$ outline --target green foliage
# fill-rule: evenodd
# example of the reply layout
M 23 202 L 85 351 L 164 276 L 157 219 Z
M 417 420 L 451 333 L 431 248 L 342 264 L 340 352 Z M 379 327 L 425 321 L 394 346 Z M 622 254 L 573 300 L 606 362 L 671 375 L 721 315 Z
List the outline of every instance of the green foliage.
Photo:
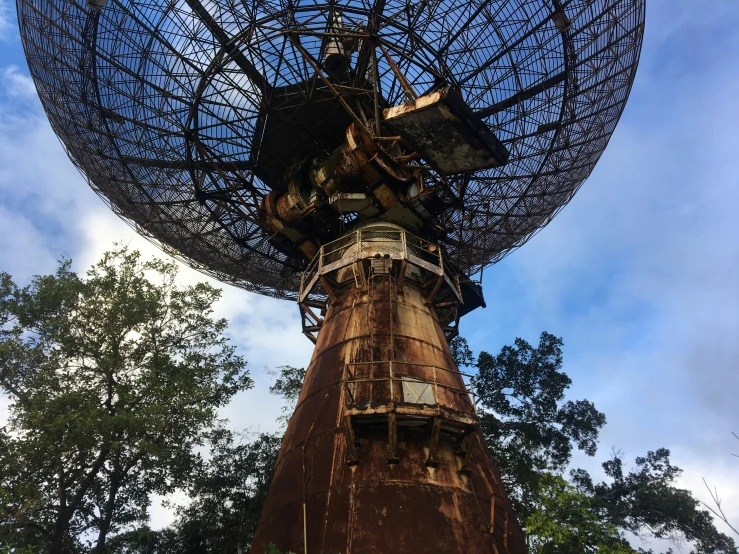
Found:
M 467 343 L 466 339 L 460 335 L 457 335 L 451 340 L 449 344 L 452 357 L 455 363 L 460 370 L 467 367 L 471 367 L 475 365 L 475 358 Z
M 277 376 L 274 383 L 269 389 L 271 393 L 282 397 L 288 403 L 294 403 L 297 399 L 300 393 L 305 378 L 306 372 L 306 368 L 298 368 L 287 365 L 278 367 L 273 373 Z
M 543 333 L 536 348 L 518 337 L 513 346 L 505 346 L 496 357 L 482 351 L 476 361 L 477 375 L 474 382 L 480 401 L 482 430 L 504 477 L 510 496 L 523 519 L 534 509 L 534 492 L 539 485 L 539 477 L 544 473 L 562 471 L 570 461 L 574 447 L 591 456 L 596 453 L 598 433 L 606 421 L 605 415 L 598 411 L 592 403 L 586 400 L 565 400 L 565 393 L 571 384 L 571 379 L 562 370 L 562 340 L 548 333 Z
M 659 538 L 681 537 L 694 543 L 698 553 L 721 553 L 736 552 L 734 541 L 717 531 L 709 513 L 698 508 L 699 503 L 690 492 L 673 486 L 680 470 L 669 463 L 669 452 L 663 448 L 636 460 L 636 470 L 624 474 L 622 458 L 615 456 L 602 465 L 611 482 L 595 485 L 586 470 L 572 472 L 572 486 L 561 478 L 576 447 L 591 457 L 596 453 L 599 431 L 605 423 L 605 416 L 588 400 L 567 401 L 564 396 L 572 381 L 562 370 L 562 339 L 543 332 L 536 348 L 520 338 L 511 346 L 504 346 L 496 357 L 482 351 L 476 361 L 465 340 L 459 337 L 452 344 L 452 352 L 458 365 L 477 368 L 474 386 L 480 399 L 481 426 L 488 445 L 499 466 L 508 493 L 532 541 L 532 548 L 539 552 L 633 552 L 620 539 L 627 532 Z
M 293 412 L 305 379 L 306 369 L 285 365 L 277 368 L 270 373 L 276 376 L 275 383 L 268 389 L 271 393 L 282 397 L 285 402 L 282 408 L 283 415 L 278 418 L 279 422 L 286 426 Z
M 31 551 L 40 544 L 36 532 L 28 527 L 40 500 L 39 488 L 36 484 L 24 481 L 21 477 L 24 469 L 19 466 L 20 458 L 17 453 L 16 444 L 7 433 L 5 428 L 0 428 L 0 554 Z
M 624 472 L 624 462 L 621 454 L 615 454 L 601 466 L 609 480 L 595 484 L 589 474 L 581 469 L 572 472 L 572 480 L 579 492 L 589 496 L 594 511 L 600 519 L 623 530 L 638 534 L 646 530 L 656 538 L 669 538 L 679 535 L 694 543 L 697 553 L 733 553 L 737 551 L 733 540 L 716 529 L 710 513 L 699 508 L 700 504 L 690 491 L 675 487 L 674 482 L 683 470 L 670 464 L 669 450 L 663 448 L 649 453 L 644 457 L 636 457 L 634 469 Z
M 279 550 L 278 549 L 274 543 L 270 543 L 267 548 L 267 549 L 264 554 L 296 554 L 293 552 L 287 552 L 283 553 Z
M 264 503 L 281 441 L 280 436 L 261 434 L 251 442 L 240 440 L 231 432 L 225 429 L 219 429 L 210 435 L 210 458 L 206 461 L 202 460 L 187 491 L 193 502 L 178 510 L 177 528 L 192 539 L 197 538 L 207 552 L 236 552 L 240 549 L 244 551 L 248 550 Z
M 109 552 L 117 554 L 152 554 L 162 552 L 170 554 L 192 554 L 218 552 L 249 552 L 252 539 L 266 496 L 282 437 L 277 435 L 261 434 L 251 441 L 245 436 L 239 436 L 224 428 L 217 428 L 208 435 L 208 455 L 199 459 L 183 488 L 190 498 L 188 503 L 178 506 L 176 521 L 172 526 L 160 531 L 153 531 L 147 528 L 119 535 L 113 539 L 109 547 Z
M 120 533 L 110 539 L 106 546 L 106 553 L 117 554 L 207 554 L 207 552 L 198 545 L 188 540 L 190 538 L 169 527 L 160 531 L 151 530 L 147 524 L 138 528 Z
M 79 537 L 93 537 L 93 551 L 103 552 L 108 536 L 124 526 L 146 520 L 150 494 L 171 492 L 197 461 L 192 450 L 203 443 L 207 431 L 217 423 L 217 412 L 236 392 L 252 386 L 243 362 L 225 336 L 227 321 L 213 318 L 212 306 L 221 292 L 204 283 L 182 289 L 176 285 L 176 265 L 158 260 L 143 262 L 138 252 L 120 248 L 108 253 L 82 277 L 72 271 L 70 261 L 63 261 L 54 275 L 36 276 L 26 288 L 18 288 L 7 274 L 0 275 L 0 388 L 11 398 L 9 432 L 2 435 L 0 487 L 4 490 L 0 527 L 23 540 L 32 535 L 34 542 L 50 552 L 75 552 L 85 547 Z
M 0 542 L 0 554 L 35 554 L 39 551 L 34 547 L 30 545 L 20 547 L 13 544 L 7 544 L 3 542 Z
M 579 553 L 599 552 L 605 554 L 630 554 L 636 552 L 628 546 L 621 536 L 617 526 L 601 519 L 592 504 L 590 497 L 576 490 L 574 486 L 568 483 L 560 476 L 546 474 L 541 477 L 539 487 L 536 492 L 539 499 L 536 508 L 525 520 L 528 544 L 532 554 Z

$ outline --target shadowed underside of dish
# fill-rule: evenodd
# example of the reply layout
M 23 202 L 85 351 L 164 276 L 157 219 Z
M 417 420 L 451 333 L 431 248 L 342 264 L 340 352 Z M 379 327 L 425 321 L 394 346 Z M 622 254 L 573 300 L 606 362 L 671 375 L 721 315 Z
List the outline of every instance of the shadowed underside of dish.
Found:
M 295 228 L 321 246 L 374 217 L 406 217 L 416 222 L 413 232 L 442 246 L 447 259 L 465 276 L 478 275 L 541 229 L 572 197 L 597 163 L 625 106 L 639 59 L 644 19 L 644 0 L 370 1 L 323 2 L 166 0 L 18 0 L 19 21 L 29 66 L 48 117 L 71 158 L 101 197 L 137 230 L 198 269 L 245 289 L 281 298 L 296 298 L 309 250 L 269 222 L 269 198 L 285 197 L 302 175 L 311 177 Z M 352 191 L 367 197 L 351 205 L 349 197 L 311 196 L 314 170 L 345 144 L 351 125 L 422 185 L 391 190 L 404 215 L 387 215 L 380 192 Z M 433 132 L 420 137 L 417 124 L 403 125 L 391 118 L 402 107 L 449 92 L 464 114 L 445 105 L 423 125 L 437 124 L 447 134 L 450 108 L 460 137 L 475 135 L 449 154 L 459 159 L 484 151 L 487 167 L 446 164 Z M 491 152 L 497 148 L 507 159 L 497 161 Z

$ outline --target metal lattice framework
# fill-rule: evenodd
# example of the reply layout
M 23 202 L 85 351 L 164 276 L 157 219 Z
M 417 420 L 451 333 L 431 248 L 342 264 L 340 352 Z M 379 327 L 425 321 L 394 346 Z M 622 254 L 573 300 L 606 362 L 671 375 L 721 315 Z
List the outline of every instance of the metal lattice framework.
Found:
M 53 128 L 94 190 L 139 231 L 204 272 L 252 291 L 283 298 L 296 298 L 302 264 L 274 247 L 258 216 L 265 194 L 285 188 L 285 172 L 308 155 L 326 154 L 342 140 L 349 117 L 345 104 L 384 107 L 402 104 L 412 89 L 423 94 L 441 85 L 454 87 L 511 154 L 506 166 L 445 177 L 460 201 L 439 223 L 450 259 L 467 275 L 476 274 L 520 245 L 552 219 L 585 181 L 607 144 L 628 98 L 639 58 L 644 20 L 644 0 L 474 0 L 465 2 L 433 0 L 355 0 L 322 2 L 297 0 L 153 0 L 18 0 L 19 21 L 30 69 Z M 351 42 L 349 78 L 330 88 L 324 81 L 326 51 L 337 44 L 340 27 L 342 47 Z

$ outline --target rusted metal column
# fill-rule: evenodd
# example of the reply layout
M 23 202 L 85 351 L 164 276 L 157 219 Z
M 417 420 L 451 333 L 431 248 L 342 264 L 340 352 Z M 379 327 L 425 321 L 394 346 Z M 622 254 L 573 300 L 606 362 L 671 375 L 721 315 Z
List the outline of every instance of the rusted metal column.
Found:
M 398 278 L 397 268 L 406 265 L 397 263 L 388 270 L 370 266 L 363 286 L 348 286 L 333 292 L 334 301 L 329 305 L 299 399 L 282 444 L 269 494 L 255 535 L 252 554 L 261 554 L 271 541 L 281 550 L 312 554 L 427 553 L 526 553 L 525 541 L 508 503 L 498 471 L 479 433 L 473 405 L 455 366 L 428 289 L 410 278 Z

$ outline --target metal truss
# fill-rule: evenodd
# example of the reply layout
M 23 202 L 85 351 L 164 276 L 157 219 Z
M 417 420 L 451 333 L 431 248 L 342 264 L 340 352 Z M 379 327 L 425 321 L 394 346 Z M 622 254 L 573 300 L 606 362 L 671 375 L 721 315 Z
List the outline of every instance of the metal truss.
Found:
M 347 287 L 367 291 L 371 280 L 379 276 L 391 279 L 396 291 L 403 291 L 404 284 L 413 282 L 423 290 L 425 302 L 435 310 L 445 336 L 449 341 L 458 334 L 459 308 L 464 301 L 458 278 L 445 260 L 442 251 L 438 246 L 397 228 L 379 224 L 374 226 L 349 233 L 334 241 L 323 246 L 302 274 L 298 300 L 304 335 L 316 344 L 329 303 L 338 303 L 338 298 Z
M 143 234 L 198 269 L 242 288 L 280 298 L 297 298 L 304 261 L 280 251 L 259 220 L 263 198 L 271 191 L 285 191 L 291 170 L 315 156 L 326 156 L 344 137 L 344 128 L 353 121 L 378 128 L 381 110 L 442 87 L 454 87 L 510 152 L 509 162 L 501 167 L 443 178 L 460 202 L 434 222 L 436 236 L 459 271 L 472 276 L 526 242 L 571 199 L 597 163 L 623 111 L 636 72 L 644 26 L 644 0 L 439 0 L 263 1 L 148 0 L 17 0 L 19 23 L 29 66 L 48 117 L 74 163 L 111 208 Z M 337 51 L 347 63 L 335 63 Z

